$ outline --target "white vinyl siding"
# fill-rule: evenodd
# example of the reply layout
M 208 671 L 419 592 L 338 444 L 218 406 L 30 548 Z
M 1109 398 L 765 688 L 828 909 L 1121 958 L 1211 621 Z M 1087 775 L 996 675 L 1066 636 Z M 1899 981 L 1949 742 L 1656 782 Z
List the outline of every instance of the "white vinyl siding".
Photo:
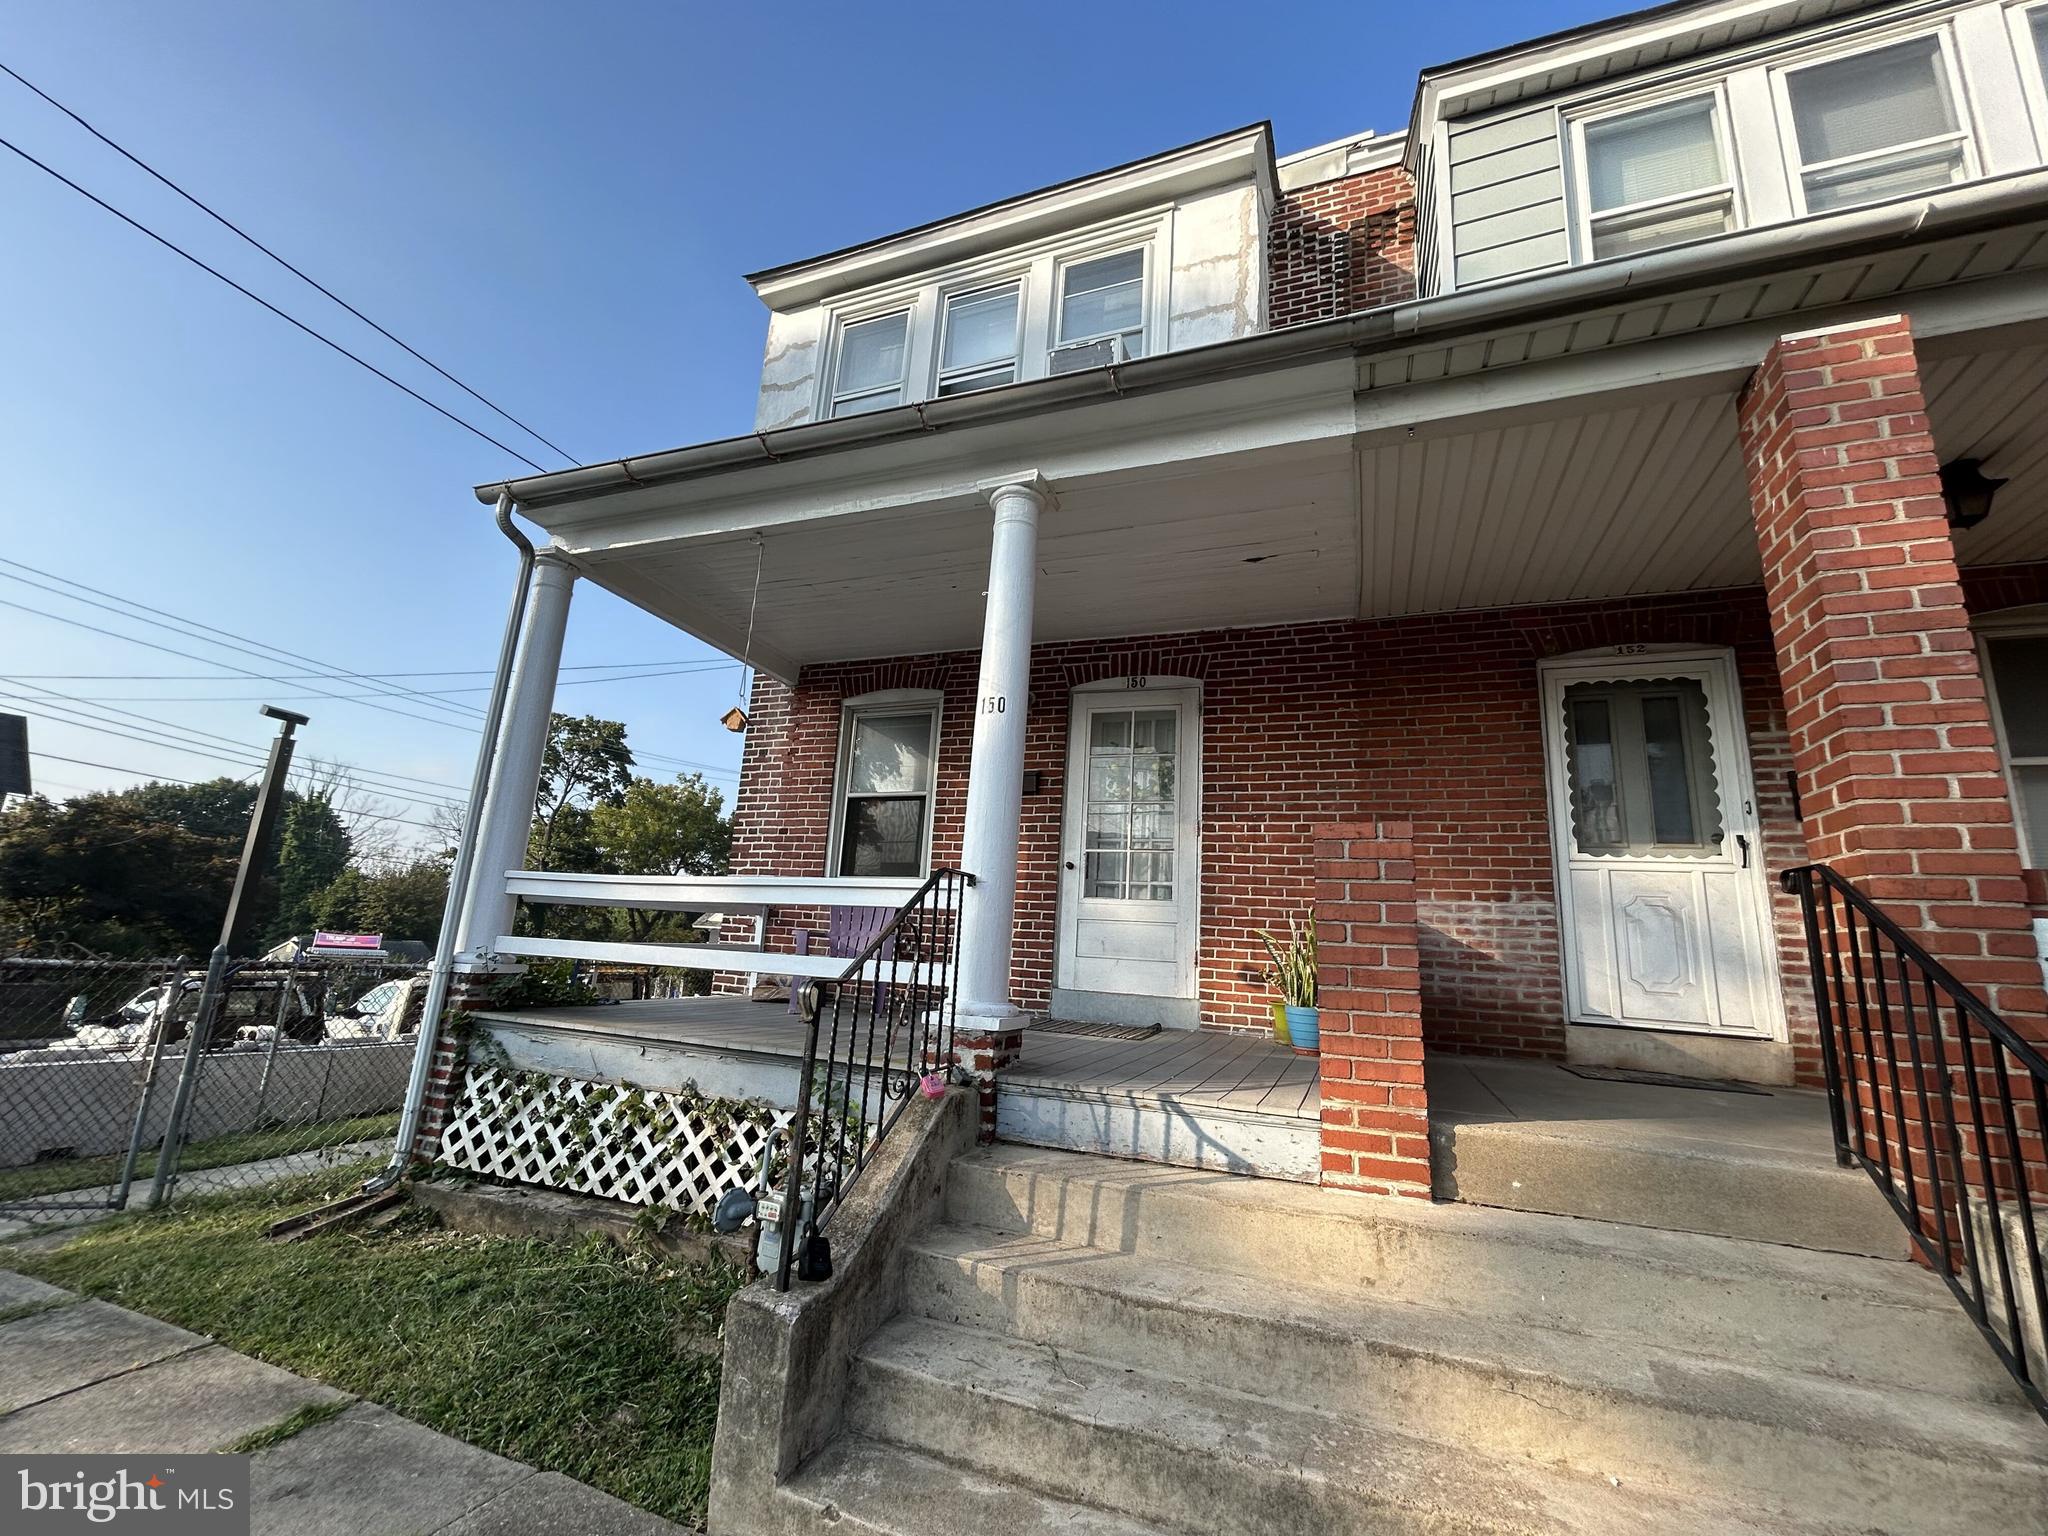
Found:
M 1806 211 L 1816 213 L 1850 208 L 1951 184 L 1968 176 L 1969 138 L 1962 126 L 1947 58 L 1940 37 L 1931 35 L 1788 71 L 1784 77 L 1799 184 Z
M 1705 94 L 1579 123 L 1578 138 L 1585 195 L 1585 244 L 1594 260 L 1647 251 L 1730 230 L 1735 224 L 1735 190 L 1722 133 L 1720 107 L 1714 94 Z
M 908 363 L 909 312 L 905 310 L 845 324 L 839 335 L 830 415 L 841 417 L 885 409 L 904 403 Z

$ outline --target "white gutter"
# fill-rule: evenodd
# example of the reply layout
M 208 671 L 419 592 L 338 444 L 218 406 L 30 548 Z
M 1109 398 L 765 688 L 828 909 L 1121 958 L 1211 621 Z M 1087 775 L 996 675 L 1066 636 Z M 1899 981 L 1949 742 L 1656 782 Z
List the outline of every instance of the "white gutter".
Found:
M 838 420 L 823 421 L 475 488 L 478 499 L 489 504 L 508 492 L 529 515 L 546 506 L 993 421 L 1010 420 L 1102 398 L 1174 388 L 1239 373 L 1269 370 L 1340 352 L 1367 353 L 1590 309 L 1606 302 L 1684 291 L 1704 281 L 1762 276 L 1869 248 L 2012 224 L 2021 215 L 2048 215 L 2048 168 L 1979 181 L 1930 196 L 1739 232 L 1631 259 L 1600 262 L 1100 368 Z

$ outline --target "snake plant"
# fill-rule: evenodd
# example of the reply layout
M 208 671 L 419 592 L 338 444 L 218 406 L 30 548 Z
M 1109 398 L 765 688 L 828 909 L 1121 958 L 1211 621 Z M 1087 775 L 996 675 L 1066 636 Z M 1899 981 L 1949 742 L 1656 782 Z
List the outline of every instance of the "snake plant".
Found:
M 1314 1008 L 1317 1003 L 1317 968 L 1316 943 L 1313 920 L 1311 916 L 1308 921 L 1294 921 L 1285 942 L 1268 930 L 1255 930 L 1274 963 L 1264 976 L 1289 1007 Z

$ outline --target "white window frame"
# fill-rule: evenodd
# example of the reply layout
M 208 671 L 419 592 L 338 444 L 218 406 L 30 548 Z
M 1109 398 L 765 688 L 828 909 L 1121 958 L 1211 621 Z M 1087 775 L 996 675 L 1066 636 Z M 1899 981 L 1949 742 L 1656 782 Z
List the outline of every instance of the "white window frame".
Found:
M 895 390 L 901 397 L 897 405 L 908 404 L 912 396 L 909 387 L 917 324 L 916 306 L 911 303 L 897 302 L 834 317 L 831 352 L 826 372 L 824 420 L 837 418 L 842 403 L 872 398 Z M 904 361 L 902 370 L 893 384 L 848 391 L 838 389 L 838 376 L 846 332 L 861 325 L 893 318 L 903 316 L 905 328 Z
M 1066 348 L 1127 336 L 1127 329 L 1070 336 L 1065 334 L 1063 316 L 1067 272 L 1075 266 L 1136 251 L 1141 258 L 1138 336 L 1140 340 L 1139 356 L 1151 355 L 1154 330 L 1152 307 L 1155 283 L 1155 247 L 1151 242 L 1120 240 L 1105 243 L 1095 248 L 1064 253 L 1055 260 L 1051 298 L 1050 337 L 1047 354 Z
M 950 321 L 950 306 L 957 300 L 969 300 L 1007 289 L 1016 293 L 1015 331 L 1009 361 L 1013 384 L 1024 379 L 1025 328 L 1028 294 L 1028 273 L 1017 272 L 988 281 L 980 278 L 943 287 L 938 294 L 936 305 L 937 323 L 932 352 L 931 398 L 951 398 L 1003 385 L 980 385 L 945 396 L 944 385 L 950 381 L 992 371 L 1000 363 L 983 363 L 949 370 L 944 367 L 946 331 Z
M 854 728 L 858 720 L 866 716 L 928 714 L 931 722 L 931 779 L 924 793 L 926 809 L 919 879 L 930 875 L 938 790 L 943 704 L 943 694 L 937 690 L 895 689 L 868 693 L 843 700 L 833 785 L 833 795 L 824 870 L 826 878 L 852 878 L 841 876 L 842 840 L 845 833 Z M 876 798 L 904 798 L 900 794 Z
M 1689 80 L 1662 91 L 1602 103 L 1595 109 L 1571 115 L 1566 122 L 1573 217 L 1574 262 L 1582 265 L 1598 259 L 1622 260 L 1648 251 L 1610 258 L 1594 257 L 1595 226 L 1625 225 L 1723 204 L 1728 212 L 1727 234 L 1742 229 L 1746 223 L 1744 181 L 1731 123 L 1725 78 L 1703 83 Z M 1712 102 L 1713 126 L 1725 180 L 1717 186 L 1596 212 L 1591 208 L 1591 168 L 1585 131 L 1609 120 L 1678 105 L 1704 98 Z M 1654 252 L 1716 236 L 1704 235 L 1647 249 Z
M 1962 175 L 1949 185 L 1962 185 L 1983 175 L 1974 118 L 1952 28 L 1944 23 L 1876 36 L 1857 36 L 1852 46 L 1839 46 L 1775 64 L 1770 70 L 1771 90 L 1776 111 L 1788 185 L 1795 216 L 1806 217 L 1814 213 L 1808 202 L 1806 180 L 1812 174 L 1854 170 L 1957 143 L 1962 149 Z M 1790 77 L 1813 68 L 1849 61 L 1867 54 L 1927 39 L 1935 42 L 1938 65 L 1945 74 L 1958 127 L 1948 133 L 1809 165 L 1802 161 L 1790 90 Z M 1856 204 L 1849 208 L 1819 210 L 1824 215 L 1877 204 Z
M 2023 802 L 2015 769 L 2023 767 L 2048 767 L 2048 757 L 2032 756 L 2017 760 L 2010 748 L 1989 641 L 1999 638 L 2048 638 L 2048 605 L 2034 605 L 1988 616 L 1972 626 L 1996 744 L 2014 818 L 2019 854 L 2023 867 L 2031 869 L 2048 868 L 2048 828 L 2029 829 L 2023 817 Z M 2037 841 L 2045 846 L 2029 847 Z
M 2015 53 L 2038 153 L 2048 159 L 2048 75 L 2044 75 L 2040 53 L 2035 44 L 2032 29 L 2035 15 L 2048 14 L 2048 3 L 2016 3 L 2008 6 L 2006 16 L 2008 31 Z

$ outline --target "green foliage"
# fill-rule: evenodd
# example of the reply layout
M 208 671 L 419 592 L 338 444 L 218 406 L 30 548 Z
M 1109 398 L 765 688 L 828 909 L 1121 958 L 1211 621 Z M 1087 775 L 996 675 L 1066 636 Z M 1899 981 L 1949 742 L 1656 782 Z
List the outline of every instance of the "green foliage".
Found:
M 563 1473 L 687 1526 L 701 1526 L 719 1389 L 718 1338 L 726 1305 L 745 1277 L 725 1266 L 686 1266 L 593 1240 L 573 1246 L 444 1232 L 417 1208 L 382 1229 L 348 1228 L 283 1245 L 263 1240 L 268 1223 L 350 1191 L 366 1168 L 337 1170 L 234 1195 L 194 1199 L 166 1214 L 111 1219 L 51 1252 L 9 1256 L 11 1265 L 55 1282 L 215 1337 L 228 1347 L 359 1395 L 489 1451 Z
M 336 931 L 384 934 L 393 938 L 420 939 L 431 946 L 438 940 L 450 870 L 444 860 L 428 857 L 393 868 L 374 871 L 344 869 L 312 902 L 310 922 L 295 931 L 306 932 L 316 928 Z
M 351 1406 L 349 1399 L 343 1398 L 323 1403 L 313 1404 L 300 1408 L 279 1422 L 245 1436 L 227 1448 L 227 1453 L 247 1455 L 279 1444 L 306 1430 L 337 1416 Z
M 305 934 L 325 924 L 316 921 L 315 910 L 324 891 L 348 869 L 354 841 L 333 808 L 331 792 L 322 792 L 292 800 L 284 812 L 277 859 L 278 915 L 269 926 L 267 942 L 274 943 L 290 936 Z
M 575 963 L 570 960 L 528 960 L 526 972 L 500 983 L 493 993 L 493 1006 L 501 1008 L 541 1008 L 591 1005 L 601 1001 L 600 993 L 575 978 Z
M 1290 1007 L 1316 1007 L 1318 987 L 1316 941 L 1312 913 L 1306 919 L 1293 922 L 1285 945 L 1268 930 L 1255 930 L 1274 963 L 1265 973 L 1265 979 Z

